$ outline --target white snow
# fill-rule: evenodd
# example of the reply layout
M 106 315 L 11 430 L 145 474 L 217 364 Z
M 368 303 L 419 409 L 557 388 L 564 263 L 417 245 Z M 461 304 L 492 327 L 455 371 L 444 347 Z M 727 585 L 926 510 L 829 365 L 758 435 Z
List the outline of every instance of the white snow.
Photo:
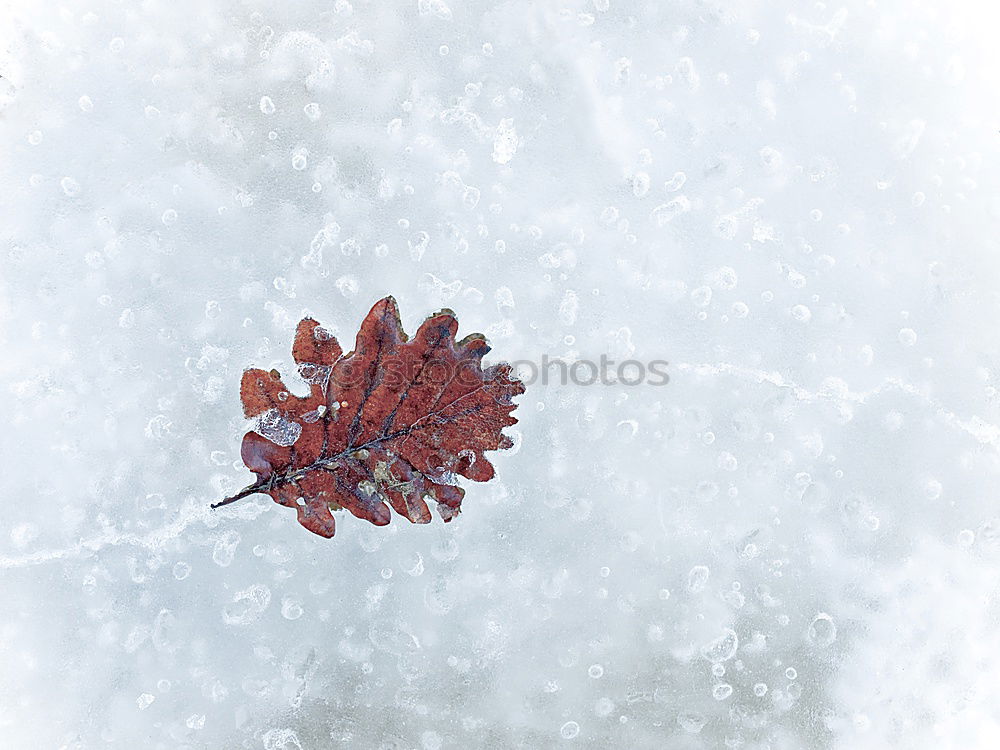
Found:
M 0 546 L 0 734 L 4 748 L 551 748 L 995 748 L 1000 742 L 1000 503 L 1000 296 L 996 12 L 979 3 L 575 0 L 445 4 L 442 0 L 18 3 L 0 11 L 0 455 L 4 460 Z M 494 346 L 488 360 L 551 365 L 520 399 L 514 450 L 492 455 L 498 478 L 468 488 L 462 515 L 451 524 L 371 526 L 342 514 L 329 542 L 304 531 L 292 511 L 258 495 L 212 512 L 208 506 L 252 481 L 238 453 L 246 429 L 237 393 L 244 367 L 278 368 L 301 395 L 290 352 L 296 322 L 311 314 L 350 350 L 361 316 L 384 294 L 396 296 L 408 333 L 444 304 Z M 601 359 L 669 362 L 666 385 L 622 383 L 557 384 L 560 365 Z M 262 428 L 287 444 L 300 426 L 269 414 Z

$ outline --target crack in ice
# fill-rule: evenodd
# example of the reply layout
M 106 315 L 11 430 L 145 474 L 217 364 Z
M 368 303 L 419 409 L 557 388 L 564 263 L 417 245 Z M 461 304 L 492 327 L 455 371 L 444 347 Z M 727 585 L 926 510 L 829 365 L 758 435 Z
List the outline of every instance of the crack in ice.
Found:
M 768 371 L 724 362 L 715 364 L 707 363 L 671 363 L 675 370 L 703 375 L 717 375 L 726 374 L 760 383 L 768 383 L 779 388 L 788 389 L 797 400 L 808 403 L 820 400 L 843 401 L 865 405 L 869 398 L 894 389 L 914 397 L 932 410 L 947 425 L 971 436 L 981 443 L 1000 448 L 1000 426 L 990 423 L 975 415 L 968 419 L 964 419 L 935 399 L 931 398 L 915 386 L 898 378 L 889 377 L 876 387 L 863 391 L 852 391 L 840 378 L 827 378 L 820 390 L 811 391 L 786 378 L 778 371 Z
M 199 522 L 214 525 L 221 517 L 217 512 L 213 516 L 207 505 L 193 505 L 181 511 L 173 521 L 146 534 L 121 533 L 113 529 L 108 529 L 104 533 L 85 539 L 65 548 L 39 551 L 17 557 L 0 557 L 0 569 L 17 569 L 80 556 L 99 551 L 107 547 L 124 546 L 131 546 L 153 551 L 160 549 L 166 542 L 180 537 L 187 528 Z M 229 516 L 249 520 L 253 520 L 270 509 L 266 504 L 249 503 L 227 512 Z
M 865 404 L 873 397 L 890 390 L 896 390 L 916 398 L 929 408 L 947 425 L 972 437 L 982 444 L 1000 448 L 1000 427 L 974 415 L 966 420 L 937 400 L 928 396 L 915 386 L 898 378 L 885 378 L 881 384 L 865 391 L 852 391 L 843 380 L 835 378 L 827 378 L 819 390 L 812 391 L 788 379 L 779 372 L 747 367 L 731 363 L 696 363 L 682 362 L 671 364 L 676 371 L 704 375 L 728 375 L 759 383 L 766 383 L 789 391 L 799 402 L 810 403 L 822 400 Z M 0 569 L 22 568 L 96 552 L 106 547 L 129 545 L 153 551 L 159 549 L 165 542 L 179 537 L 190 526 L 198 522 L 208 523 L 211 516 L 208 507 L 193 506 L 178 514 L 173 522 L 144 535 L 118 533 L 113 529 L 65 548 L 39 551 L 18 557 L 0 557 Z M 252 520 L 268 510 L 265 504 L 248 504 L 229 511 L 232 516 Z
M 845 401 L 857 404 L 864 404 L 872 397 L 893 389 L 914 397 L 933 410 L 939 419 L 950 427 L 970 435 L 982 444 L 1000 448 L 1000 427 L 974 415 L 968 419 L 964 419 L 937 400 L 932 398 L 912 384 L 898 378 L 886 378 L 878 385 L 865 391 L 852 391 L 843 380 L 828 377 L 819 391 L 812 391 L 786 378 L 780 372 L 763 370 L 725 362 L 713 364 L 705 362 L 675 362 L 671 365 L 680 372 L 690 372 L 699 375 L 730 375 L 759 383 L 768 383 L 779 388 L 786 388 L 797 400 L 809 403 L 820 400 L 833 401 Z

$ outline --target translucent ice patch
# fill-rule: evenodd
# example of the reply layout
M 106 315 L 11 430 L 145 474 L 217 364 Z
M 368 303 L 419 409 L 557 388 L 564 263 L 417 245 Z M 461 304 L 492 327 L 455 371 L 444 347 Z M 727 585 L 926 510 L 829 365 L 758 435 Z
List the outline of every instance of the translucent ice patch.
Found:
M 270 409 L 259 418 L 256 430 L 259 434 L 276 444 L 285 447 L 292 445 L 298 438 L 303 430 L 301 424 L 289 419 L 277 409 Z

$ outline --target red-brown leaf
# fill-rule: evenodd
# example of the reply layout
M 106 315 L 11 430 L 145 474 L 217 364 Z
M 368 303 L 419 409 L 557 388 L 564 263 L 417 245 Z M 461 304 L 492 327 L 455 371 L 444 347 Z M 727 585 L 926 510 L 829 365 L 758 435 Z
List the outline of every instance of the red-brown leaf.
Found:
M 515 423 L 513 397 L 524 392 L 524 384 L 513 378 L 508 364 L 481 369 L 481 358 L 490 350 L 483 337 L 476 333 L 456 343 L 457 321 L 451 311 L 442 311 L 424 321 L 411 341 L 402 330 L 395 300 L 388 296 L 374 305 L 362 323 L 353 351 L 344 356 L 337 340 L 309 317 L 299 322 L 292 351 L 301 376 L 310 384 L 310 394 L 302 399 L 291 394 L 276 372 L 249 368 L 242 377 L 241 396 L 246 417 L 259 417 L 258 429 L 245 435 L 241 452 L 245 465 L 257 474 L 257 482 L 213 507 L 217 507 L 258 492 L 269 494 L 277 503 L 297 509 L 299 523 L 318 535 L 331 538 L 336 530 L 332 509 L 345 508 L 356 516 L 377 525 L 389 524 L 392 509 L 416 524 L 432 520 L 426 500 L 433 500 L 445 522 L 459 514 L 464 491 L 455 481 L 456 474 L 479 482 L 491 479 L 495 472 L 483 451 L 510 448 L 513 442 L 500 431 Z

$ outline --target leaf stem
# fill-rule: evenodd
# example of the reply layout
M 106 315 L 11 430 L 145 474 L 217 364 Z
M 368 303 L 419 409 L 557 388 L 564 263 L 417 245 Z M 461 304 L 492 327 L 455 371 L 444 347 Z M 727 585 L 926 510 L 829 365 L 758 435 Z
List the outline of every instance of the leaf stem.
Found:
M 267 487 L 272 484 L 271 480 L 261 482 L 260 481 L 248 486 L 236 494 L 221 501 L 211 504 L 210 508 L 215 509 L 230 504 L 250 495 L 264 492 Z
M 390 441 L 408 435 L 421 427 L 415 424 L 388 434 L 384 434 L 356 447 L 350 447 L 339 453 L 329 457 L 317 459 L 313 464 L 281 474 L 273 474 L 266 480 L 260 480 L 248 486 L 234 495 L 218 502 L 211 504 L 210 508 L 215 509 L 235 502 L 250 495 L 260 493 L 265 494 L 276 485 L 286 483 L 314 470 L 329 470 L 347 456 L 360 450 L 369 449 L 381 443 Z M 437 414 L 432 413 L 423 417 L 418 422 Z

